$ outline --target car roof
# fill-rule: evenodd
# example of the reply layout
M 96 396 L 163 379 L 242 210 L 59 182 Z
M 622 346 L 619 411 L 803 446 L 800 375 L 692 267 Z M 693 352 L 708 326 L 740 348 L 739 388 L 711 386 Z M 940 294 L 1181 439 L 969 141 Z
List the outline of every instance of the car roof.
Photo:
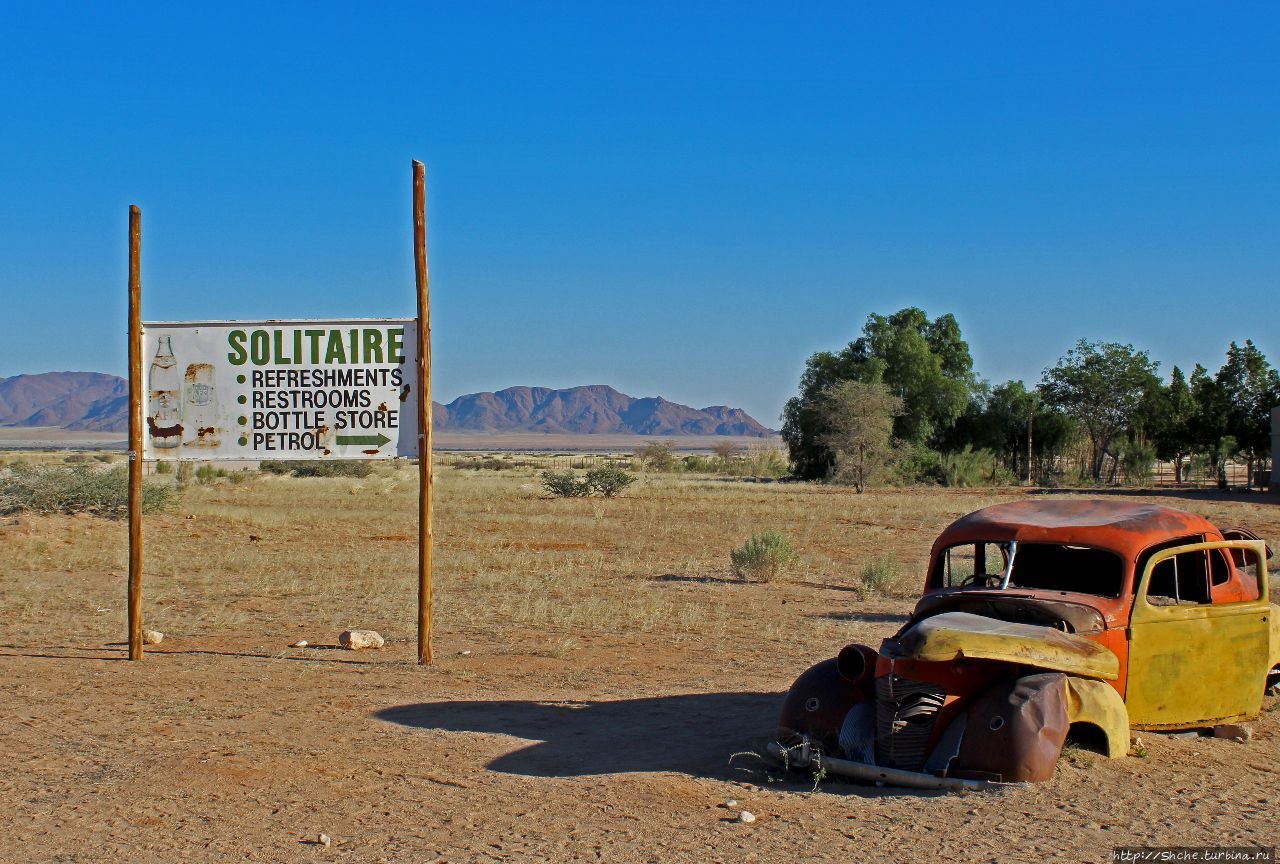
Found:
M 1210 539 L 1220 538 L 1220 532 L 1213 524 L 1201 516 L 1165 506 L 1131 500 L 1042 498 L 995 505 L 971 513 L 957 520 L 942 532 L 934 547 L 935 554 L 940 548 L 966 542 L 989 541 L 1049 542 L 1100 547 L 1131 557 L 1152 545 L 1172 539 L 1197 535 L 1210 535 Z

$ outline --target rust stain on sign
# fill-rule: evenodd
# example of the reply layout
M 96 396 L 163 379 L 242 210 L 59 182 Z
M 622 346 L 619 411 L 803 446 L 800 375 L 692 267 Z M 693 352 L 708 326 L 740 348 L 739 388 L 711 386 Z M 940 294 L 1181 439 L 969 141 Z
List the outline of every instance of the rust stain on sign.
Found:
M 154 438 L 158 438 L 181 437 L 183 433 L 183 426 L 179 424 L 161 427 L 156 425 L 154 418 L 148 417 L 147 422 L 150 435 Z

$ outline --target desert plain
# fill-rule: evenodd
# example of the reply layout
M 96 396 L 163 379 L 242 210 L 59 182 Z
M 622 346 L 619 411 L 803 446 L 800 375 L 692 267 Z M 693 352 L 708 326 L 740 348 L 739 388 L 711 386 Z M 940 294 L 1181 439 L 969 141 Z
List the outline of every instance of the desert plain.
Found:
M 145 519 L 144 625 L 166 635 L 139 663 L 125 660 L 126 532 L 124 522 L 89 516 L 0 516 L 0 860 L 18 862 L 366 862 L 1107 861 L 1118 846 L 1276 845 L 1280 790 L 1280 715 L 1269 702 L 1247 742 L 1140 734 L 1141 747 L 1119 761 L 1071 747 L 1049 783 L 982 793 L 934 794 L 783 776 L 753 755 L 770 738 L 782 694 L 799 671 L 855 640 L 875 645 L 904 622 L 922 583 L 928 547 L 946 523 L 981 506 L 1034 493 L 1018 489 L 883 489 L 859 495 L 844 487 L 649 473 L 618 498 L 550 499 L 539 485 L 536 467 L 494 471 L 441 466 L 437 476 L 434 665 L 419 668 L 415 656 L 417 470 L 381 463 L 365 478 L 297 478 L 256 474 L 187 484 L 170 509 Z M 1257 494 L 1129 491 L 1280 539 L 1280 499 Z M 765 527 L 783 532 L 801 553 L 798 562 L 771 582 L 741 582 L 730 574 L 728 551 Z M 389 640 L 381 651 L 340 651 L 337 634 L 352 627 L 376 629 Z M 869 566 L 900 577 L 885 589 L 868 591 L 861 576 Z

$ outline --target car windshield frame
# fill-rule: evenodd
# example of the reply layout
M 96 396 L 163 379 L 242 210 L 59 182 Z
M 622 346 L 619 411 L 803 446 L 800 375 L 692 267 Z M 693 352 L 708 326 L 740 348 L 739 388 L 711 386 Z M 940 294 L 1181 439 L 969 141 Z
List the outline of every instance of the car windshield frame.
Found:
M 975 540 L 955 543 L 940 550 L 930 573 L 929 590 L 976 591 L 1047 591 L 1078 594 L 1112 600 L 1124 597 L 1127 589 L 1125 557 L 1112 549 L 1091 544 L 1038 541 L 994 540 Z M 998 574 L 988 572 L 986 584 L 949 584 L 958 577 L 953 572 L 952 554 L 955 549 L 997 546 L 1004 557 L 1004 562 Z M 1018 584 L 1018 567 L 1036 568 L 1028 572 L 1040 572 L 1050 561 L 1060 568 L 1042 584 Z M 1062 556 L 1062 562 L 1044 558 L 1044 549 L 1057 550 Z M 1078 578 L 1071 574 L 1076 567 L 1084 567 L 1087 578 Z M 972 580 L 976 574 L 966 575 L 962 572 L 958 578 Z M 1104 560 L 1107 566 L 1100 572 L 1098 566 Z M 1067 561 L 1073 555 L 1077 560 Z M 975 552 L 974 561 L 980 558 Z

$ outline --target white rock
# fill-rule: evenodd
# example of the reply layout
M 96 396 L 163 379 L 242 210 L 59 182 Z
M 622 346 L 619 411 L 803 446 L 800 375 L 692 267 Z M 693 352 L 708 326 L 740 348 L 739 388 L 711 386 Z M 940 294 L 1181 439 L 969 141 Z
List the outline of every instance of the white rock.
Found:
M 339 639 L 340 645 L 348 650 L 379 649 L 384 646 L 385 641 L 381 635 L 375 631 L 369 630 L 348 630 L 340 634 Z
M 308 641 L 304 639 L 305 640 L 299 640 L 294 643 L 292 643 L 291 647 L 298 648 L 304 648 L 308 646 Z
M 735 809 L 738 805 L 738 801 L 735 799 L 729 799 L 723 806 L 727 809 Z
M 331 847 L 332 843 L 331 839 L 328 835 L 324 833 L 320 833 L 318 837 L 318 842 L 327 848 Z
M 1251 740 L 1253 734 L 1251 726 L 1240 724 L 1221 724 L 1214 727 L 1214 737 L 1218 738 L 1231 740 L 1243 743 Z
M 740 823 L 749 824 L 756 821 L 756 816 L 748 811 L 744 810 L 738 813 L 738 820 Z
M 161 632 L 156 630 L 143 630 L 142 635 L 142 640 L 144 644 L 151 645 L 159 645 L 163 640 L 165 635 Z

